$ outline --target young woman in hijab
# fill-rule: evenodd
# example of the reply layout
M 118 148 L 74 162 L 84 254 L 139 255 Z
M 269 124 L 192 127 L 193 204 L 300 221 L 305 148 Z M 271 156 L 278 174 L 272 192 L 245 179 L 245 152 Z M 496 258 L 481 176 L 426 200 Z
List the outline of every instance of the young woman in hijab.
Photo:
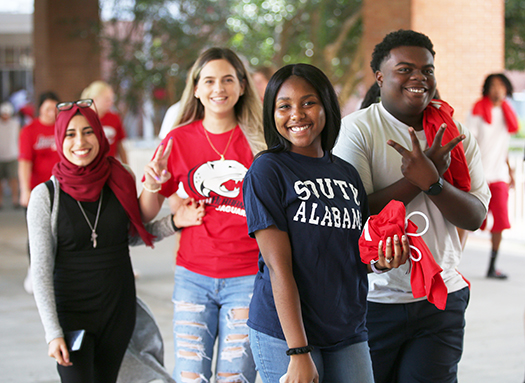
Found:
M 90 109 L 92 99 L 57 104 L 58 114 L 56 124 L 55 139 L 60 161 L 54 166 L 52 179 L 37 186 L 34 190 L 28 208 L 28 224 L 35 298 L 49 345 L 48 355 L 55 358 L 62 382 L 115 382 L 125 351 L 134 328 L 136 300 L 134 280 L 129 253 L 129 245 L 141 243 L 151 246 L 153 239 L 159 240 L 174 233 L 177 227 L 199 224 L 203 212 L 195 205 L 183 205 L 174 216 L 168 216 L 145 227 L 141 220 L 134 178 L 116 159 L 107 156 L 109 145 L 96 112 Z M 65 340 L 67 333 L 77 330 L 85 330 L 80 350 L 71 352 Z M 159 157 L 170 154 L 168 149 L 159 153 Z

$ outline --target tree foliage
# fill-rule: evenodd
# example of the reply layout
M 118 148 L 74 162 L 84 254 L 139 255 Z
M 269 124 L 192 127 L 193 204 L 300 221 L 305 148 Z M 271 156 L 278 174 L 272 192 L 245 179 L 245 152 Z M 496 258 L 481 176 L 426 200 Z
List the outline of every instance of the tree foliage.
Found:
M 525 70 L 525 0 L 505 0 L 505 67 L 509 70 Z
M 232 48 L 253 67 L 264 65 L 277 68 L 289 63 L 307 62 L 317 66 L 327 74 L 338 90 L 342 103 L 350 96 L 359 82 L 362 65 L 360 38 L 362 25 L 360 16 L 361 0 L 125 0 L 106 0 L 105 6 L 110 8 L 113 16 L 107 23 L 101 37 L 112 66 L 110 81 L 115 87 L 121 100 L 134 109 L 138 108 L 147 91 L 154 95 L 157 105 L 167 105 L 176 101 L 181 95 L 188 70 L 201 51 L 212 46 L 226 46 Z

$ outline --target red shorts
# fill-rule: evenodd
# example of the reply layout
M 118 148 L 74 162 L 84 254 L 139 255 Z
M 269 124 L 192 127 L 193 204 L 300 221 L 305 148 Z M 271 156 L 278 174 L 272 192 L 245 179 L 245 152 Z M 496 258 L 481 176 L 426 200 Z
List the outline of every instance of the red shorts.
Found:
M 489 187 L 492 195 L 489 204 L 488 210 L 492 213 L 493 219 L 493 226 L 490 232 L 500 232 L 511 227 L 508 212 L 508 200 L 509 194 L 508 189 L 508 184 L 504 182 L 489 183 Z M 487 220 L 485 219 L 481 227 L 481 231 L 485 229 Z

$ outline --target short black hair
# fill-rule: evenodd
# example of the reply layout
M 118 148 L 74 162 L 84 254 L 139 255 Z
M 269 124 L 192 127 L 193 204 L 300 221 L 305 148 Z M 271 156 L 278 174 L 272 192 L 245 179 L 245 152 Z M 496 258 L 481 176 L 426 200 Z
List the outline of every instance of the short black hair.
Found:
M 494 78 L 498 78 L 502 81 L 506 88 L 507 96 L 508 97 L 512 97 L 513 91 L 513 87 L 509 79 L 502 73 L 494 73 L 496 74 L 492 74 L 488 75 L 484 82 L 482 92 L 483 96 L 488 96 L 491 83 Z
M 265 92 L 263 104 L 263 123 L 265 140 L 269 150 L 261 152 L 259 155 L 265 152 L 281 152 L 290 151 L 291 143 L 280 135 L 275 124 L 275 101 L 278 93 L 284 82 L 294 75 L 302 78 L 312 85 L 318 94 L 325 112 L 326 120 L 325 125 L 321 133 L 321 142 L 323 150 L 330 152 L 334 146 L 341 127 L 341 113 L 339 103 L 334 89 L 329 79 L 321 70 L 314 66 L 300 63 L 287 65 L 278 70 L 270 79 Z
M 60 100 L 56 93 L 55 93 L 51 91 L 48 91 L 41 93 L 39 97 L 39 105 L 38 103 L 39 109 L 45 101 L 48 100 L 56 101 L 58 103 Z
M 399 30 L 388 34 L 384 37 L 383 41 L 376 45 L 372 54 L 372 58 L 370 65 L 374 73 L 380 70 L 380 67 L 383 61 L 388 58 L 392 49 L 403 46 L 414 46 L 426 48 L 431 53 L 434 58 L 435 52 L 433 49 L 433 45 L 430 39 L 424 34 L 410 30 L 405 30 L 401 29 Z

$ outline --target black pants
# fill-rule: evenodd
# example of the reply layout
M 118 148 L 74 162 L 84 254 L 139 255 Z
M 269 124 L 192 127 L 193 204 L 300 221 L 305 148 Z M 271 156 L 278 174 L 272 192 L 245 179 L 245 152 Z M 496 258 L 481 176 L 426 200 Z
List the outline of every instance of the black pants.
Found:
M 115 331 L 108 336 L 102 337 L 97 341 L 95 335 L 86 333 L 80 350 L 72 352 L 70 352 L 70 360 L 74 365 L 66 367 L 57 364 L 57 369 L 61 378 L 61 383 L 113 383 L 117 381 L 118 374 L 131 334 L 128 329 L 127 331 Z
M 457 366 L 462 355 L 465 321 L 464 317 L 469 298 L 469 289 L 466 287 L 461 290 L 448 294 L 446 309 L 440 310 L 426 300 L 405 304 L 383 304 L 368 302 L 367 325 L 369 332 L 369 339 L 375 382 L 380 383 L 452 383 L 457 382 Z

